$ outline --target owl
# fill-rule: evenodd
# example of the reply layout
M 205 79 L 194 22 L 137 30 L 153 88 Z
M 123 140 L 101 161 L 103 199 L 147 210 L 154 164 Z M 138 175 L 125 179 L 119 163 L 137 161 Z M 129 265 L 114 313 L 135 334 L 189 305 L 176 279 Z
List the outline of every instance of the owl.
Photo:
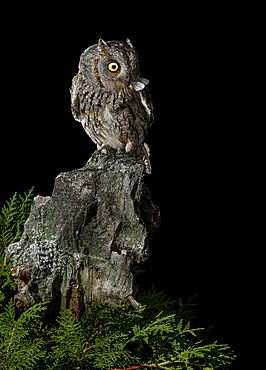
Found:
M 150 81 L 140 76 L 138 54 L 128 38 L 125 42 L 113 41 L 106 42 L 100 38 L 97 44 L 89 47 L 81 54 L 78 74 L 72 79 L 71 96 L 71 108 L 74 118 L 81 123 L 85 131 L 97 146 L 96 153 L 102 151 L 116 154 L 127 153 L 143 160 L 145 164 L 147 173 L 151 172 L 148 146 L 145 142 L 147 131 L 153 120 L 153 107 L 149 93 L 146 87 Z

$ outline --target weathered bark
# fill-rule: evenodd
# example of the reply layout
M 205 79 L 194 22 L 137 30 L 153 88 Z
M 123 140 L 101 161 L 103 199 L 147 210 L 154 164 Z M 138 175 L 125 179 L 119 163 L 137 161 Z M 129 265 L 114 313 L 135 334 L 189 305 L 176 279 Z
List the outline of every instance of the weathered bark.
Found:
M 92 305 L 107 303 L 113 306 L 119 305 L 128 297 L 134 296 L 136 288 L 131 270 L 132 264 L 147 260 L 149 253 L 148 244 L 153 232 L 159 225 L 159 209 L 153 202 L 149 191 L 144 182 L 145 167 L 141 160 L 124 155 L 115 156 L 102 154 L 97 156 L 83 168 L 61 174 L 56 178 L 52 197 L 37 196 L 34 200 L 21 241 L 8 246 L 8 255 L 13 267 L 12 271 L 18 280 L 18 293 L 15 297 L 16 306 L 24 309 L 38 302 L 50 301 L 50 312 L 54 317 L 61 307 L 67 307 L 71 304 L 78 316 Z

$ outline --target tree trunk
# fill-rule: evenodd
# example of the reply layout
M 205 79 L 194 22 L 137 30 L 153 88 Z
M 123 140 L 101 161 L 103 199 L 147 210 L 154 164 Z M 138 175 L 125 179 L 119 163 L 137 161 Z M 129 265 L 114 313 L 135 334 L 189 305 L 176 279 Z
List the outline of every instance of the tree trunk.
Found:
M 29 218 L 26 222 L 22 239 L 8 247 L 8 257 L 12 264 L 13 275 L 18 279 L 18 292 L 15 297 L 15 304 L 23 310 L 38 302 L 50 301 L 50 316 L 56 316 L 61 307 L 72 305 L 78 318 L 90 306 L 108 302 L 111 306 L 118 306 L 127 299 L 133 304 L 136 287 L 131 270 L 133 264 L 147 260 L 149 253 L 148 243 L 154 231 L 160 224 L 159 208 L 153 203 L 149 190 L 144 183 L 145 168 L 141 160 L 125 155 L 107 155 L 99 154 L 83 168 L 61 174 L 56 178 L 52 197 L 37 196 L 34 200 Z

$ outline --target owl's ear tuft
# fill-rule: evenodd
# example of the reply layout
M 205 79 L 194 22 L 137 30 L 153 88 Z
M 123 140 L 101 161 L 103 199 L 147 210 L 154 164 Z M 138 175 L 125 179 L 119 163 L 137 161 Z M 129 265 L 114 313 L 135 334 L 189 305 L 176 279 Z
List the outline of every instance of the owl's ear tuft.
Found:
M 134 47 L 130 40 L 129 40 L 127 37 L 126 42 L 131 48 L 135 48 Z
M 100 53 L 104 54 L 107 50 L 109 48 L 106 42 L 101 38 L 100 38 L 98 42 L 98 49 L 99 53 Z

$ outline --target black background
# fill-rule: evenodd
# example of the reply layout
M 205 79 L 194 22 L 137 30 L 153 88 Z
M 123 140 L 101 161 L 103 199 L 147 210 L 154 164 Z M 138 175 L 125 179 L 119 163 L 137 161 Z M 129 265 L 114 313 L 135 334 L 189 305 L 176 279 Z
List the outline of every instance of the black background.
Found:
M 148 8 L 135 4 L 124 9 L 122 4 L 116 3 L 85 5 L 80 2 L 68 9 L 56 9 L 42 5 L 37 8 L 17 8 L 8 10 L 2 17 L 6 27 L 2 43 L 4 53 L 2 58 L 1 149 L 1 205 L 16 191 L 23 192 L 35 185 L 35 195 L 51 195 L 55 177 L 62 172 L 82 167 L 96 147 L 71 115 L 69 90 L 72 78 L 77 72 L 80 53 L 101 37 L 107 41 L 130 39 L 139 52 L 141 75 L 150 80 L 149 86 L 155 109 L 155 122 L 147 137 L 151 152 L 152 174 L 146 179 L 155 200 L 161 211 L 162 222 L 150 246 L 150 259 L 143 267 L 146 271 L 140 289 L 148 288 L 153 283 L 175 300 L 198 294 L 197 324 L 204 327 L 215 324 L 211 339 L 230 344 L 239 358 L 231 369 L 240 369 L 249 362 L 244 353 L 247 340 L 243 323 L 248 319 L 251 305 L 255 298 L 254 286 L 251 280 L 251 262 L 256 251 L 256 229 L 253 225 L 252 203 L 256 201 L 256 194 L 249 195 L 252 174 L 250 153 L 253 139 L 249 136 L 243 123 L 246 118 L 247 108 L 241 98 L 246 79 L 243 79 L 243 59 L 247 52 L 244 45 L 248 37 L 248 19 L 242 24 L 241 11 L 231 9 L 187 6 Z

